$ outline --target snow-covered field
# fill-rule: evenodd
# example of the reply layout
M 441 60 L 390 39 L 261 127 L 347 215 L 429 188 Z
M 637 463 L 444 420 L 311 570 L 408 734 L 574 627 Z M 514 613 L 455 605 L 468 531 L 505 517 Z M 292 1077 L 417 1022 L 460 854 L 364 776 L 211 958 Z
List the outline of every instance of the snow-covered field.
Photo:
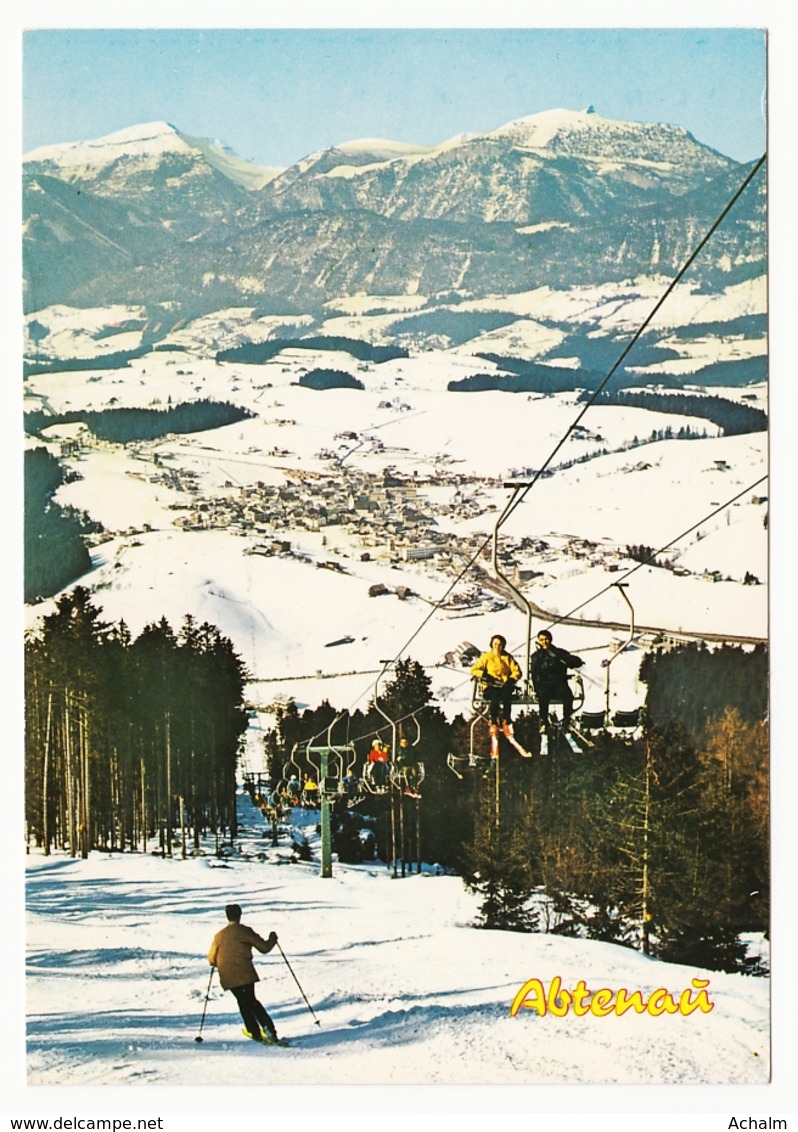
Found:
M 182 861 L 137 854 L 93 854 L 86 860 L 31 855 L 27 872 L 28 938 L 27 967 L 29 1085 L 333 1085 L 344 1084 L 545 1085 L 763 1084 L 769 1073 L 769 981 L 663 964 L 619 946 L 543 935 L 474 930 L 477 903 L 456 876 L 435 875 L 435 868 L 397 879 L 380 863 L 357 866 L 334 864 L 332 878 L 320 877 L 315 811 L 297 811 L 295 820 L 311 834 L 316 861 L 291 863 L 288 838 L 273 848 L 260 814 L 243 792 L 238 798 L 242 827 L 237 849 L 227 860 L 211 855 Z M 234 901 L 243 905 L 246 921 L 265 935 L 274 929 L 308 1004 L 278 950 L 258 959 L 261 995 L 290 1049 L 261 1049 L 244 1040 L 233 998 L 212 986 L 204 1025 L 202 1011 L 210 973 L 204 956 L 213 935 L 224 923 L 223 906 Z M 644 1000 L 663 987 L 676 999 L 698 979 L 708 979 L 712 1012 L 669 1015 L 556 1016 L 525 1008 L 512 1018 L 509 1009 L 519 989 L 533 978 L 547 988 L 558 976 L 564 988 L 641 990 Z
M 232 856 L 166 860 L 158 856 L 93 854 L 87 859 L 27 857 L 27 1056 L 21 1061 L 22 1042 L 5 1045 L 9 1113 L 160 1118 L 165 1129 L 210 1131 L 225 1115 L 263 1121 L 348 1113 L 392 1129 L 404 1126 L 408 1113 L 453 1113 L 462 1127 L 483 1128 L 486 1114 L 536 1114 L 561 1130 L 649 1128 L 728 1128 L 730 1117 L 794 1116 L 790 1082 L 794 992 L 784 971 L 792 958 L 776 953 L 777 994 L 772 1004 L 770 981 L 649 961 L 638 952 L 603 943 L 473 929 L 476 901 L 457 878 L 426 871 L 396 879 L 381 865 L 344 866 L 334 861 L 332 878 L 320 877 L 314 811 L 296 811 L 296 828 L 310 835 L 315 860 L 289 863 L 286 841 L 274 848 L 246 794 L 241 794 L 241 836 Z M 245 921 L 264 934 L 276 930 L 283 951 L 255 957 L 261 979 L 257 990 L 290 1048 L 257 1048 L 243 1037 L 234 1001 L 210 977 L 205 954 L 231 900 L 242 904 Z M 512 1018 L 510 1006 L 524 985 L 537 978 L 545 994 L 557 977 L 565 989 L 641 990 L 644 1000 L 663 987 L 675 998 L 704 978 L 713 1011 L 684 1015 L 558 1016 L 523 1007 Z M 18 1000 L 22 979 L 8 990 Z M 781 1088 L 768 1084 L 771 1067 Z
M 446 392 L 447 382 L 491 365 L 473 356 L 482 339 L 451 350 L 411 351 L 410 357 L 374 365 L 341 353 L 295 349 L 259 366 L 215 362 L 212 343 L 230 344 L 257 335 L 246 310 L 230 310 L 174 331 L 183 353 L 154 352 L 122 369 L 34 375 L 26 381 L 26 407 L 164 406 L 199 397 L 233 401 L 257 415 L 224 428 L 127 446 L 91 445 L 64 461 L 79 477 L 58 490 L 58 502 L 84 510 L 114 536 L 93 550 L 93 571 L 82 580 L 110 619 L 124 619 L 134 633 L 163 615 L 177 628 L 186 614 L 212 622 L 231 638 L 253 678 L 252 701 L 260 705 L 279 693 L 312 705 L 324 698 L 353 709 L 371 695 L 380 659 L 397 656 L 412 639 L 411 655 L 426 666 L 446 714 L 468 709 L 468 675 L 443 668 L 444 655 L 466 640 L 482 648 L 496 630 L 523 656 L 527 621 L 516 609 L 431 610 L 447 593 L 471 551 L 450 565 L 404 561 L 337 525 L 277 531 L 291 541 L 292 557 L 267 557 L 255 552 L 265 536 L 251 529 L 180 530 L 175 524 L 200 501 L 245 499 L 257 484 L 276 485 L 299 473 L 321 475 L 320 485 L 340 478 L 336 461 L 374 483 L 390 468 L 407 481 L 427 479 L 418 496 L 422 508 L 456 493 L 451 476 L 460 476 L 459 495 L 473 497 L 472 512 L 435 510 L 435 526 L 455 540 L 479 539 L 489 544 L 496 517 L 510 497 L 504 483 L 542 465 L 582 410 L 575 397 Z M 559 643 L 586 656 L 588 692 L 602 695 L 604 661 L 623 637 L 628 609 L 612 585 L 633 570 L 627 591 L 640 629 L 763 639 L 767 636 L 767 436 L 761 433 L 721 438 L 710 424 L 707 439 L 626 446 L 658 429 L 698 422 L 647 410 L 594 406 L 583 416 L 584 430 L 570 437 L 553 463 L 593 456 L 539 481 L 502 528 L 502 538 L 545 540 L 551 551 L 522 562 L 537 572 L 523 592 L 541 611 L 534 624 L 576 611 L 581 625 L 557 626 Z M 520 316 L 541 303 L 545 314 L 632 324 L 641 312 L 627 298 L 585 288 L 583 293 L 512 296 Z M 135 311 L 78 312 L 56 307 L 39 314 L 58 350 L 76 356 L 97 351 L 115 339 L 92 336 Z M 752 282 L 705 311 L 688 292 L 673 299 L 696 317 L 729 317 L 761 309 L 761 288 Z M 295 385 L 300 374 L 317 365 L 345 369 L 363 381 L 366 389 L 318 392 Z M 623 556 L 627 544 L 665 548 L 682 573 L 636 565 Z M 342 301 L 348 324 L 324 329 L 375 338 L 368 302 Z M 613 675 L 627 674 L 614 707 L 634 707 L 636 666 L 626 658 Z M 63 425 L 46 430 L 47 443 L 56 455 L 81 426 Z M 572 539 L 594 540 L 602 553 L 573 559 L 567 546 Z M 409 586 L 415 597 L 369 599 L 368 588 Z M 641 284 L 639 304 L 653 300 L 659 280 Z M 27 609 L 28 625 L 54 606 L 47 601 Z M 617 574 L 608 573 L 607 556 L 618 552 Z M 347 572 L 316 569 L 332 558 Z M 191 484 L 176 482 L 173 471 L 190 474 Z M 764 388 L 747 393 L 764 406 Z M 470 574 L 454 587 L 460 591 L 475 581 Z M 354 641 L 334 649 L 329 643 L 348 637 Z M 384 299 L 401 312 L 407 301 Z M 743 585 L 747 573 L 762 584 Z

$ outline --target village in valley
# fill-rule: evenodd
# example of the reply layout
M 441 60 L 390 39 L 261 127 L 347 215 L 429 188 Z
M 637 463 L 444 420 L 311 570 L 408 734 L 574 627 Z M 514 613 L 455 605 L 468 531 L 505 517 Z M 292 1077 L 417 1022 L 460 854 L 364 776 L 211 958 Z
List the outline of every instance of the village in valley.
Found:
M 470 561 L 468 576 L 441 604 L 442 615 L 495 613 L 513 604 L 513 594 L 494 568 L 491 528 L 508 488 L 528 482 L 536 474 L 533 467 L 510 468 L 506 477 L 475 474 L 459 466 L 466 462 L 443 452 L 435 454 L 419 468 L 409 449 L 387 445 L 370 430 L 341 430 L 307 462 L 283 444 L 262 451 L 253 445 L 238 455 L 253 467 L 245 483 L 223 479 L 209 487 L 202 473 L 202 459 L 209 451 L 207 433 L 128 444 L 126 475 L 152 488 L 169 490 L 171 525 L 184 532 L 219 531 L 247 540 L 243 554 L 286 559 L 341 574 L 354 574 L 365 563 L 383 564 L 403 572 L 404 582 L 371 581 L 363 588 L 370 598 L 393 593 L 402 600 L 420 597 L 417 577 L 456 577 Z M 619 573 L 632 567 L 644 549 L 614 540 L 547 531 L 544 538 L 524 533 L 514 537 L 503 534 L 497 545 L 497 565 L 502 576 L 520 588 L 588 570 Z M 86 426 L 59 425 L 49 430 L 53 448 L 80 479 L 80 466 L 92 451 L 114 452 L 114 445 L 93 435 Z M 721 582 L 726 576 L 717 568 L 690 570 L 680 562 L 678 553 L 660 555 L 652 564 L 681 578 L 693 573 L 704 581 Z M 101 526 L 89 537 L 94 546 L 122 536 L 129 539 L 152 532 L 150 522 L 117 530 Z M 646 473 L 652 466 L 629 442 L 617 446 L 620 453 L 632 448 L 617 474 Z M 262 422 L 271 430 L 291 432 L 298 422 L 290 417 L 266 418 Z M 582 430 L 583 438 L 595 443 L 576 463 L 607 456 L 594 445 L 604 437 Z M 399 399 L 379 403 L 380 409 L 407 412 L 411 407 Z M 708 462 L 708 470 L 724 474 L 732 469 L 724 458 Z M 761 580 L 750 571 L 737 581 L 756 586 Z M 766 495 L 749 500 L 760 511 L 767 503 Z M 267 470 L 267 479 L 256 479 L 258 465 Z M 554 469 L 543 472 L 543 479 L 554 476 Z M 574 466 L 571 460 L 558 470 Z

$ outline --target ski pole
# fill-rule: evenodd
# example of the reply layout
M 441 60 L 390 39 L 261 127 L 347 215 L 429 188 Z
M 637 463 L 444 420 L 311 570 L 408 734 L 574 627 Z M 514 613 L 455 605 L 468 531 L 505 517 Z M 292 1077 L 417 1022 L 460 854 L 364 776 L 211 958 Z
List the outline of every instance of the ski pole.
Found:
M 194 1041 L 201 1044 L 204 1040 L 201 1035 L 204 1023 L 214 970 L 212 965 L 208 982 L 208 986 L 206 992 L 199 1032 Z
M 279 942 L 277 942 L 278 949 L 300 991 L 305 1002 L 314 1018 L 316 1026 L 320 1026 L 320 1022 L 312 1008 L 293 970 Z

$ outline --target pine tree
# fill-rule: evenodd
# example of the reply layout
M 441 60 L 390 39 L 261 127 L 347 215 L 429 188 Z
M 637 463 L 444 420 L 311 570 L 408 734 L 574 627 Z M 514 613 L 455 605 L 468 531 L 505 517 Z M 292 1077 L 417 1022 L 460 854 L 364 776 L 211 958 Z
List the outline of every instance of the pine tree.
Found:
M 48 853 L 52 844 L 86 856 L 91 848 L 146 849 L 151 838 L 157 835 L 162 853 L 172 853 L 177 829 L 181 829 L 181 853 L 185 853 L 186 822 L 193 826 L 196 846 L 202 829 L 227 827 L 235 834 L 235 776 L 239 739 L 247 725 L 243 701 L 245 673 L 231 643 L 213 627 L 187 625 L 179 641 L 165 620 L 147 627 L 135 642 L 123 622 L 117 628 L 102 623 L 84 588 L 77 587 L 72 594 L 61 596 L 54 614 L 43 619 L 41 630 L 26 640 L 26 816 L 29 834 Z
M 523 831 L 512 823 L 506 823 L 503 828 L 496 822 L 495 787 L 487 787 L 483 792 L 473 843 L 465 850 L 465 869 L 463 880 L 467 889 L 480 895 L 482 900 L 476 926 L 488 929 L 530 932 L 537 928 L 537 914 L 528 907 L 533 892 L 529 863 L 528 847 Z

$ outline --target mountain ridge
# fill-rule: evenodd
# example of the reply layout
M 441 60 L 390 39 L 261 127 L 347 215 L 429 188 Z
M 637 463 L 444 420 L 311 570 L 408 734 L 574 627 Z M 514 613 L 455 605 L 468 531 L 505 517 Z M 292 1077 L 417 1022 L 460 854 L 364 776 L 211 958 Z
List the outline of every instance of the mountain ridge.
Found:
M 741 182 L 744 166 L 699 143 L 683 127 L 617 122 L 588 111 L 548 110 L 516 119 L 492 131 L 457 136 L 434 147 L 365 138 L 319 150 L 282 171 L 252 164 L 218 141 L 192 137 L 164 120 L 146 123 L 88 142 L 41 148 L 28 154 L 23 163 L 25 206 L 24 261 L 27 311 L 54 303 L 180 303 L 190 314 L 263 299 L 316 309 L 332 298 L 357 292 L 407 294 L 464 291 L 469 298 L 545 285 L 567 286 L 677 269 L 697 236 L 714 221 L 720 186 Z M 703 256 L 698 282 L 719 287 L 765 265 L 765 201 L 762 189 L 742 203 L 725 223 L 717 254 Z M 62 260 L 75 266 L 74 273 L 59 269 Z M 120 248 L 123 262 L 105 251 Z

